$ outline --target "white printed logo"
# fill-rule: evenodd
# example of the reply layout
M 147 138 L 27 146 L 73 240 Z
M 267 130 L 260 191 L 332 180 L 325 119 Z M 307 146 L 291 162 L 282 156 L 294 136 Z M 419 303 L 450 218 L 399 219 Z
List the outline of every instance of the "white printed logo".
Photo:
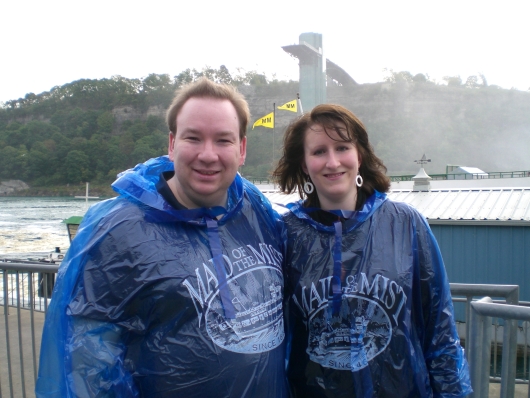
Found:
M 397 326 L 398 320 L 407 300 L 404 290 L 395 282 L 379 274 L 369 277 L 361 271 L 359 275 L 348 275 L 342 287 L 342 299 L 340 310 L 336 315 L 332 313 L 333 306 L 331 284 L 332 276 L 328 276 L 310 284 L 298 286 L 296 294 L 293 298 L 294 302 L 306 316 L 308 320 L 309 333 L 307 353 L 312 361 L 320 364 L 324 367 L 338 369 L 359 370 L 367 366 L 370 360 L 385 350 L 391 340 L 393 327 Z
M 392 331 L 392 326 L 389 318 L 381 306 L 374 301 L 359 297 L 343 295 L 341 310 L 335 317 L 330 314 L 332 306 L 330 305 L 320 309 L 311 319 L 309 325 L 309 344 L 307 350 L 311 360 L 328 368 L 357 371 L 367 366 L 369 361 L 383 351 L 390 342 Z
M 217 279 L 211 265 L 196 269 L 196 282 L 194 286 L 189 278 L 183 282 L 192 298 L 199 317 L 199 326 L 204 318 L 206 322 L 206 329 L 213 342 L 220 347 L 227 350 L 240 353 L 257 353 L 269 351 L 278 347 L 283 341 L 285 336 L 283 318 L 283 299 L 282 294 L 283 278 L 281 270 L 282 255 L 270 245 L 260 244 L 260 251 L 249 245 L 232 250 L 231 257 L 223 256 L 227 273 L 227 285 L 236 313 L 235 319 L 227 319 L 224 315 Z

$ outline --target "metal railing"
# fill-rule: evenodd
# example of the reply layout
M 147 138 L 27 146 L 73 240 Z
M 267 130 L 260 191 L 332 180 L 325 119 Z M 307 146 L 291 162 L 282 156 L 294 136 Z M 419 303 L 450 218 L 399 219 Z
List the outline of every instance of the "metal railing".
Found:
M 3 318 L 0 322 L 0 330 L 4 329 L 5 337 L 5 344 L 0 344 L 0 397 L 3 397 L 3 382 L 7 381 L 10 397 L 26 397 L 28 392 L 32 396 L 38 372 L 38 360 L 40 349 L 40 342 L 44 314 L 47 310 L 53 284 L 54 276 L 58 269 L 58 265 L 31 262 L 19 263 L 3 259 L 0 263 L 0 307 L 3 307 Z M 38 317 L 40 325 L 35 325 Z M 16 314 L 15 320 L 11 317 Z
M 429 174 L 432 180 L 462 180 L 490 179 L 511 178 L 517 178 L 530 177 L 530 171 L 511 171 L 507 172 L 493 172 L 477 173 L 443 174 Z M 412 181 L 415 175 L 399 175 L 395 176 L 389 176 L 391 182 L 408 181 Z
M 474 391 L 471 397 L 487 397 L 489 392 L 489 365 L 491 356 L 492 326 L 491 317 L 502 318 L 505 322 L 503 342 L 500 398 L 510 398 L 515 396 L 515 382 L 516 352 L 517 344 L 516 337 L 511 331 L 516 328 L 507 329 L 505 325 L 514 325 L 517 320 L 530 322 L 530 307 L 495 303 L 488 296 L 478 301 L 470 303 L 471 315 L 471 334 L 474 338 L 468 348 L 468 356 L 471 380 Z M 527 396 L 530 398 L 530 385 L 529 383 Z
M 432 180 L 452 180 L 456 179 L 458 180 L 462 179 L 466 180 L 485 179 L 517 178 L 530 177 L 530 171 L 511 171 L 507 172 L 494 172 L 459 174 L 429 174 Z M 273 180 L 268 177 L 257 177 L 245 176 L 245 178 L 254 184 L 260 185 L 261 184 L 272 184 Z M 388 176 L 392 182 L 409 181 L 413 181 L 414 173 L 409 175 L 398 175 Z
M 7 387 L 11 397 L 19 396 L 26 397 L 28 390 L 32 396 L 38 370 L 38 360 L 40 349 L 40 340 L 44 315 L 47 310 L 54 276 L 60 266 L 53 264 L 4 262 L 0 261 L 0 307 L 4 308 L 3 321 L 5 332 L 5 345 L 0 342 L 0 359 L 4 355 L 6 361 L 0 361 L 0 398 Z M 493 328 L 497 329 L 499 324 L 481 318 L 477 321 L 475 312 L 482 311 L 483 306 L 474 298 L 491 297 L 501 298 L 506 304 L 495 304 L 496 314 L 488 316 L 504 319 L 502 347 L 501 397 L 513 397 L 513 388 L 515 381 L 515 368 L 518 326 L 513 319 L 524 321 L 523 374 L 528 373 L 528 335 L 530 317 L 512 317 L 512 311 L 530 312 L 530 308 L 522 307 L 519 302 L 519 287 L 515 285 L 479 285 L 450 283 L 454 303 L 464 303 L 466 307 L 465 345 L 472 373 L 472 382 L 476 392 L 474 397 L 482 397 L 479 392 L 490 380 L 499 381 L 495 374 L 491 377 L 489 372 L 492 355 L 490 340 L 485 340 L 481 331 Z M 497 365 L 497 339 L 494 339 L 493 360 L 494 373 Z M 528 384 L 528 378 L 516 382 Z M 469 355 L 480 355 L 480 361 L 474 358 Z M 39 322 L 35 322 L 36 314 L 39 318 Z M 9 318 L 16 314 L 15 320 Z
M 519 302 L 519 285 L 501 285 L 467 284 L 451 283 L 451 293 L 455 303 L 464 302 L 466 307 L 465 338 L 466 355 L 469 361 L 472 384 L 475 391 L 472 397 L 486 397 L 490 381 L 501 382 L 501 398 L 514 397 L 516 382 L 528 384 L 529 347 L 530 343 L 528 336 L 530 321 L 530 302 Z M 475 297 L 486 298 L 498 308 L 495 317 L 495 321 L 480 319 L 482 327 L 477 325 L 476 305 L 479 301 L 475 301 Z M 523 378 L 516 379 L 517 346 L 522 346 Z M 499 324 L 498 319 L 504 320 L 502 344 L 496 336 Z M 498 359 L 498 347 L 502 347 L 502 354 L 500 378 L 496 377 L 497 373 Z M 514 308 L 529 314 L 529 318 L 520 318 L 514 317 Z M 494 329 L 494 338 L 487 339 L 484 334 L 487 329 L 490 336 Z M 522 331 L 521 344 L 518 344 L 518 331 Z M 517 324 L 517 320 L 523 321 L 521 329 Z M 504 299 L 494 301 L 489 297 L 495 297 Z M 530 383 L 528 397 L 530 398 Z

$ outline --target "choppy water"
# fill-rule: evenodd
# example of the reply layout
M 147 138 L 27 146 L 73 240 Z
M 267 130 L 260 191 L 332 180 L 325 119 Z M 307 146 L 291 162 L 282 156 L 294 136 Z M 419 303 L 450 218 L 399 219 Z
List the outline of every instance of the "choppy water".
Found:
M 69 241 L 66 226 L 62 221 L 71 216 L 81 216 L 85 214 L 89 206 L 96 202 L 92 200 L 87 203 L 83 199 L 48 197 L 30 198 L 0 197 L 0 256 L 16 254 L 27 255 L 36 255 L 53 251 L 56 247 L 60 247 L 63 252 L 69 247 Z

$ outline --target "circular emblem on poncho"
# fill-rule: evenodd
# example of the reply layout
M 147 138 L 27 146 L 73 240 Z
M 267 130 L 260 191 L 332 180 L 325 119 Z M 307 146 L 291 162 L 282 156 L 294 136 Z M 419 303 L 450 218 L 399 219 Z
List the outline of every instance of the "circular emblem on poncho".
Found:
M 279 270 L 273 267 L 264 266 L 254 268 L 238 275 L 228 281 L 231 299 L 236 311 L 236 319 L 225 319 L 219 292 L 211 298 L 206 315 L 206 328 L 209 335 L 217 346 L 227 350 L 240 353 L 256 353 L 265 352 L 277 348 L 282 342 L 285 336 L 283 319 L 282 290 L 283 279 Z
M 369 361 L 383 351 L 389 344 L 392 333 L 392 326 L 388 315 L 378 303 L 367 298 L 344 294 L 342 300 L 340 312 L 333 317 L 331 310 L 331 304 L 324 306 L 309 319 L 309 338 L 307 351 L 312 361 L 328 368 L 356 371 L 366 367 Z

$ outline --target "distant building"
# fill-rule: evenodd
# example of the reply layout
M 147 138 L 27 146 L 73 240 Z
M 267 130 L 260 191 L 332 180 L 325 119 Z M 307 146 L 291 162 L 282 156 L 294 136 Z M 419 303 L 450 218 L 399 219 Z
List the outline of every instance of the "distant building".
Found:
M 481 179 L 488 178 L 488 174 L 480 169 L 475 167 L 457 166 L 452 166 L 448 165 L 446 173 L 448 180 L 465 179 Z

